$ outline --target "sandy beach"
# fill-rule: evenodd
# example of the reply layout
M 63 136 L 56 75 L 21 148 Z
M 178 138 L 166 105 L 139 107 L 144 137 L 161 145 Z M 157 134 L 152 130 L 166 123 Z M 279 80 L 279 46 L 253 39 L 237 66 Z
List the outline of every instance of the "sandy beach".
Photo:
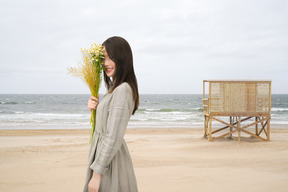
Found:
M 125 138 L 129 148 L 134 164 L 139 190 L 141 192 L 187 192 L 194 191 L 198 192 L 217 191 L 225 192 L 232 191 L 237 192 L 247 191 L 276 192 L 287 191 L 288 187 L 288 129 L 271 129 L 271 142 L 266 142 L 243 135 L 242 141 L 238 144 L 237 139 L 220 139 L 211 143 L 202 137 L 203 129 L 128 129 Z M 49 191 L 54 192 L 63 191 L 78 192 L 82 190 L 87 165 L 89 130 L 14 130 L 6 131 L 2 130 L 0 134 L 0 192 L 10 191 L 27 192 Z

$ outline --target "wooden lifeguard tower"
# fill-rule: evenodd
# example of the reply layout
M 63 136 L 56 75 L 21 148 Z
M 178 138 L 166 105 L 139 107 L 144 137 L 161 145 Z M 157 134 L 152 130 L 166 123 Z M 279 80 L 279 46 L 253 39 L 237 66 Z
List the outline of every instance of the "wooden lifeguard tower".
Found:
M 253 80 L 203 80 L 203 101 L 204 123 L 204 137 L 208 138 L 209 142 L 229 135 L 232 139 L 232 133 L 238 132 L 238 141 L 241 141 L 241 132 L 243 132 L 261 140 L 269 141 L 270 139 L 271 99 L 271 80 L 265 80 L 257 81 Z M 218 124 L 223 125 L 224 123 L 224 127 L 216 127 L 212 129 L 212 120 L 218 122 Z M 205 91 L 205 84 L 209 84 L 208 90 L 208 98 L 206 98 Z M 253 131 L 250 130 L 252 126 Z

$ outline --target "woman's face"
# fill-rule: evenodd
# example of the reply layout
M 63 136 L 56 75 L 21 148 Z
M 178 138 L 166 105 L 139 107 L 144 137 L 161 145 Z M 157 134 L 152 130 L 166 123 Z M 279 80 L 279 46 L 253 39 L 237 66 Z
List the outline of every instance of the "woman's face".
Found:
M 103 47 L 103 53 L 104 57 L 103 64 L 105 68 L 105 72 L 108 77 L 113 77 L 115 73 L 115 72 L 116 68 L 115 70 L 116 64 L 115 65 L 114 61 L 111 60 L 107 53 L 105 49 L 105 47 Z

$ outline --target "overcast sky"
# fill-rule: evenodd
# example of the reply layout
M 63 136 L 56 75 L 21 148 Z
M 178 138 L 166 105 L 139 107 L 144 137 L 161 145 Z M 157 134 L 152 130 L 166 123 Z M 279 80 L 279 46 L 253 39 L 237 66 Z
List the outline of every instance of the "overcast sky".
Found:
M 109 37 L 117 35 L 125 38 L 131 45 L 134 57 L 134 66 L 139 86 L 140 93 L 187 94 L 202 93 L 202 80 L 207 79 L 272 79 L 272 93 L 288 93 L 288 0 L 179 0 L 175 1 L 163 0 L 145 0 L 139 1 L 133 0 L 48 0 L 0 0 L 0 94 L 11 93 L 74 94 L 89 94 L 89 89 L 77 78 L 67 75 L 67 67 L 75 66 L 81 57 L 80 48 L 89 47 L 92 42 L 101 43 Z M 100 93 L 105 93 L 105 87 L 102 86 Z

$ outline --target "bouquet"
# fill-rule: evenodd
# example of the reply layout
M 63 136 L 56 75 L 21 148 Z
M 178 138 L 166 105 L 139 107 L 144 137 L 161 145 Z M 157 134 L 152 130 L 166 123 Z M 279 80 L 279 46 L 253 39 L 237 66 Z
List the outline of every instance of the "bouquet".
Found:
M 95 43 L 90 45 L 92 46 L 88 49 L 83 48 L 81 49 L 82 57 L 83 60 L 78 64 L 78 67 L 72 67 L 68 68 L 68 73 L 72 75 L 72 76 L 79 77 L 89 88 L 92 96 L 98 98 L 99 90 L 102 78 L 101 73 L 102 75 L 102 69 L 103 69 L 102 65 L 104 57 L 103 54 L 103 48 L 101 44 L 97 44 Z M 90 123 L 90 125 L 92 121 L 92 125 L 90 137 L 90 143 L 92 142 L 93 138 L 93 134 L 95 129 L 96 121 L 96 111 L 92 110 L 91 114 Z

